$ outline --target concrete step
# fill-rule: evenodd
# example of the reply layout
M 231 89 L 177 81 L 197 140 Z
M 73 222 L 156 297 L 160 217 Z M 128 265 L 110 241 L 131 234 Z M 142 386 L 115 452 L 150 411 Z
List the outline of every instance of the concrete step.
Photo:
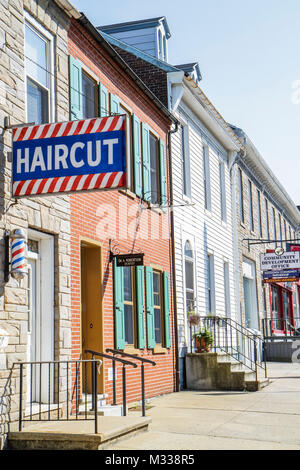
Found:
M 90 394 L 86 396 L 87 395 L 83 394 L 81 400 L 81 402 L 79 406 L 79 413 L 83 412 L 84 414 L 85 410 L 90 411 L 92 408 L 92 395 Z M 99 409 L 106 406 L 106 398 L 109 396 L 106 394 L 98 394 L 98 409 Z
M 63 422 L 44 422 L 20 432 L 12 432 L 8 433 L 7 442 L 7 450 L 95 450 L 104 449 L 110 446 L 112 442 L 124 439 L 131 436 L 136 433 L 147 431 L 151 420 L 149 417 L 137 417 L 129 416 L 125 417 L 105 416 L 98 416 L 98 434 L 94 434 L 94 421 L 74 420 Z
M 123 409 L 123 405 L 103 405 L 105 406 L 100 406 L 97 408 L 97 412 L 98 416 L 124 416 Z M 92 407 L 91 407 L 86 411 L 84 407 L 84 409 L 79 409 L 79 413 L 77 413 L 81 416 L 83 416 L 86 414 L 92 416 L 93 412 Z M 127 408 L 127 415 L 128 413 L 128 406 Z
M 245 381 L 246 389 L 249 392 L 254 392 L 259 391 L 267 386 L 271 383 L 269 379 L 267 378 L 263 379 L 258 379 L 257 381 L 255 380 L 252 381 L 250 380 Z

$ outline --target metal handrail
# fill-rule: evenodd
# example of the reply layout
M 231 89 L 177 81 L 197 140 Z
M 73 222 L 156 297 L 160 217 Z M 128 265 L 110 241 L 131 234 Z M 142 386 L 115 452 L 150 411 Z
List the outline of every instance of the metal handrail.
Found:
M 246 367 L 255 372 L 256 381 L 258 377 L 258 367 L 264 369 L 266 378 L 267 376 L 267 369 L 265 357 L 263 364 L 258 355 L 257 338 L 259 337 L 250 330 L 230 318 L 215 316 L 199 316 L 199 325 L 193 327 L 195 333 L 198 327 L 204 327 L 209 330 L 213 337 L 213 348 L 216 353 L 218 349 L 225 352 Z M 192 325 L 190 325 L 190 330 L 191 352 L 193 352 L 192 337 Z
M 114 354 L 118 354 L 125 357 L 130 357 L 139 361 L 152 364 L 154 366 L 156 366 L 156 363 L 153 361 L 142 357 L 137 355 L 126 353 L 125 352 L 109 348 L 108 349 L 107 347 L 106 352 L 110 352 Z
M 126 365 L 132 366 L 133 368 L 137 368 L 137 364 L 120 358 L 103 353 L 98 352 L 93 350 L 85 350 L 86 355 L 87 354 L 92 354 L 93 357 L 96 356 L 102 357 L 111 360 L 113 365 L 113 406 L 117 405 L 116 400 L 116 380 L 115 367 L 115 363 L 118 362 L 122 363 L 123 366 L 122 371 L 123 398 L 123 416 L 127 416 L 126 393 Z
M 152 366 L 156 366 L 155 362 L 149 359 L 144 358 L 140 356 L 127 353 L 126 353 L 122 351 L 109 348 L 108 349 L 107 347 L 106 352 L 110 352 L 114 354 L 115 355 L 120 355 L 125 357 L 129 357 L 139 361 L 142 362 L 141 367 L 141 379 L 142 409 L 142 417 L 146 416 L 146 412 L 145 391 L 145 378 L 144 363 L 148 363 L 154 365 Z M 115 401 L 116 399 L 115 387 L 113 391 L 113 397 Z M 114 381 L 115 383 L 115 368 L 113 368 L 113 373 Z
M 16 366 L 20 367 L 19 402 L 19 431 L 22 431 L 22 423 L 25 421 L 42 421 L 42 415 L 42 366 L 48 365 L 48 410 L 44 410 L 48 415 L 48 419 L 44 416 L 43 421 L 69 421 L 73 412 L 69 413 L 69 403 L 70 399 L 69 384 L 69 368 L 71 364 L 76 364 L 76 378 L 74 384 L 74 389 L 76 389 L 76 420 L 78 420 L 78 384 L 80 384 L 77 365 L 85 365 L 85 384 L 87 377 L 87 365 L 91 363 L 92 371 L 92 388 L 93 402 L 96 401 L 96 405 L 93 410 L 94 414 L 93 418 L 88 418 L 87 411 L 87 402 L 85 405 L 85 411 L 84 420 L 94 420 L 95 434 L 98 434 L 97 408 L 97 400 L 93 399 L 97 396 L 97 367 L 102 366 L 102 360 L 93 359 L 89 360 L 65 360 L 61 361 L 57 360 L 49 361 L 30 361 L 13 363 L 12 369 Z M 57 394 L 57 401 L 55 404 L 57 408 L 57 419 L 51 418 L 51 411 L 53 411 L 51 404 L 52 399 L 51 397 L 54 390 L 55 381 L 54 377 L 55 373 L 55 367 L 57 364 L 57 383 L 60 384 L 60 367 L 62 364 L 66 364 L 66 418 L 60 418 L 60 396 L 61 390 L 58 389 Z M 30 420 L 23 419 L 23 373 L 25 365 L 30 366 L 30 403 Z M 33 401 L 32 393 L 33 385 L 33 372 L 35 366 L 35 373 L 37 373 L 36 367 L 39 367 L 38 373 L 39 377 L 39 399 L 38 404 L 39 408 L 38 415 L 38 419 L 33 419 L 32 409 Z M 53 366 L 52 375 L 53 379 L 52 388 L 51 390 L 51 366 Z M 73 394 L 71 394 L 71 400 L 73 403 Z

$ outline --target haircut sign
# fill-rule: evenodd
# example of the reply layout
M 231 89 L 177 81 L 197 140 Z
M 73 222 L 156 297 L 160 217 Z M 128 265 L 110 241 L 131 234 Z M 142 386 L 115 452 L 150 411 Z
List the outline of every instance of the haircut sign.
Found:
M 120 189 L 126 187 L 126 116 L 116 116 L 112 117 L 98 118 L 84 120 L 17 128 L 13 129 L 13 179 L 12 196 L 16 197 L 90 190 Z

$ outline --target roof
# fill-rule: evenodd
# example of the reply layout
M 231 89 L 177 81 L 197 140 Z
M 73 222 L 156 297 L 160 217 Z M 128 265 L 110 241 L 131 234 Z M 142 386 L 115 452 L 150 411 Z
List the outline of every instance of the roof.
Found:
M 101 31 L 108 32 L 111 34 L 113 33 L 132 30 L 149 28 L 163 24 L 165 29 L 167 39 L 171 38 L 171 33 L 165 16 L 161 16 L 159 17 L 141 20 L 132 21 L 120 23 L 101 26 L 98 27 Z
M 137 85 L 154 103 L 165 115 L 169 120 L 175 124 L 179 123 L 177 120 L 157 97 L 146 85 L 140 78 L 127 64 L 112 46 L 94 26 L 85 15 L 83 12 L 80 17 L 77 21 L 85 28 L 89 31 L 89 32 L 94 38 L 106 51 L 122 69 Z
M 182 70 L 178 68 L 171 65 L 166 62 L 159 59 L 133 46 L 128 44 L 121 40 L 114 37 L 109 34 L 105 33 L 101 30 L 97 28 L 102 37 L 109 43 L 119 48 L 132 54 L 141 59 L 146 61 L 167 72 L 177 72 Z

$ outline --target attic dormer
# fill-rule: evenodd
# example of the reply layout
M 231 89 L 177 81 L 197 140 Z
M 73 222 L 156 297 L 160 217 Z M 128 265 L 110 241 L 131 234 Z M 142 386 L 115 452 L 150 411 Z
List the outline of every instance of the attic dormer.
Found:
M 184 72 L 198 84 L 199 84 L 202 79 L 202 77 L 199 64 L 197 63 L 199 62 L 193 62 L 195 63 L 190 63 L 186 64 L 176 65 L 176 69 L 177 68 L 184 71 Z
M 97 27 L 97 29 L 118 39 L 129 45 L 133 46 L 138 49 L 163 61 L 168 62 L 168 39 L 172 36 L 165 17 L 158 17 L 149 19 L 116 24 Z

